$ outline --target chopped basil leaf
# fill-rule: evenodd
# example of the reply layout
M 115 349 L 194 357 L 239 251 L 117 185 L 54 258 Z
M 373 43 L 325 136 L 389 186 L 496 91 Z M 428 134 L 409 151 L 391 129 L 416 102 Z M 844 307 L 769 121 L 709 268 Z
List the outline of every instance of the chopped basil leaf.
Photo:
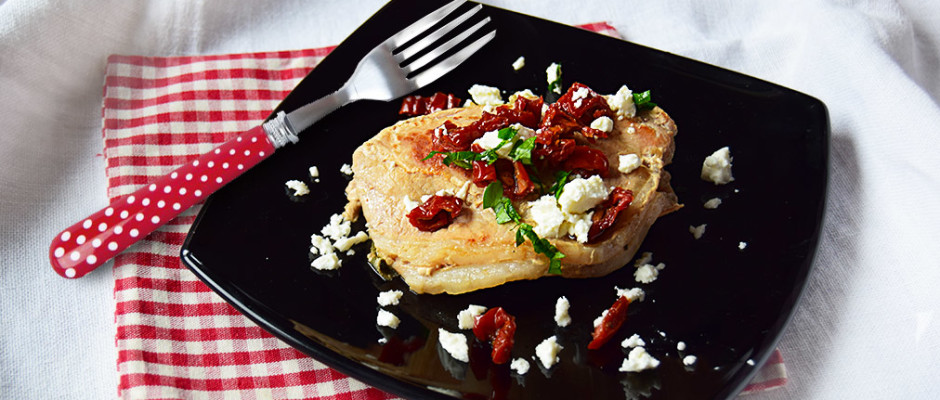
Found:
M 562 93 L 561 86 L 562 82 L 561 78 L 562 72 L 560 64 L 556 64 L 552 63 L 554 64 L 548 68 L 555 67 L 553 74 L 548 71 L 546 71 L 550 79 L 554 74 L 554 80 L 549 81 L 548 92 L 553 93 L 560 94 Z
M 648 90 L 641 93 L 632 93 L 635 106 L 639 109 L 652 109 L 658 105 L 652 101 L 651 95 L 651 91 Z
M 521 229 L 517 229 L 516 232 L 515 236 L 516 246 L 518 246 L 522 244 L 525 240 L 525 238 L 523 234 Z
M 559 199 L 563 191 L 565 185 L 568 181 L 570 175 L 570 171 L 558 171 L 555 175 L 556 179 L 555 182 L 550 189 L 551 192 L 554 193 L 556 200 Z
M 517 134 L 517 130 L 510 126 L 509 127 L 505 127 L 498 130 L 497 133 L 498 138 L 507 141 L 512 139 Z M 501 147 L 500 145 L 496 148 Z
M 521 233 L 533 243 L 533 248 L 537 253 L 542 254 L 549 258 L 549 267 L 548 272 L 551 274 L 561 274 L 561 269 L 560 260 L 566 256 L 547 240 L 538 236 L 530 225 L 523 223 L 519 223 L 518 228 Z M 517 234 L 517 243 L 518 241 L 518 232 Z
M 516 145 L 510 154 L 512 159 L 516 161 L 520 161 L 524 164 L 529 165 L 533 164 L 532 163 L 531 159 L 532 155 L 532 151 L 535 145 L 535 137 L 531 137 L 522 141 L 518 141 Z
M 503 197 L 503 188 L 501 183 L 497 181 L 498 182 L 492 182 L 485 188 L 483 198 L 483 205 L 484 209 L 494 207 L 497 202 Z
M 438 154 L 448 154 L 445 152 L 435 151 L 431 151 L 427 156 L 422 159 L 422 161 L 425 161 L 430 159 L 434 156 Z

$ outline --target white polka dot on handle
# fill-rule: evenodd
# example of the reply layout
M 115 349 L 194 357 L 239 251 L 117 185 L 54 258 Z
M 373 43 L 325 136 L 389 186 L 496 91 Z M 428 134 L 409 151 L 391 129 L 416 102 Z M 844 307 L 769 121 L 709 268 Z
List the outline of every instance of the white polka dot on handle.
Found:
M 174 203 L 172 207 L 173 207 L 174 210 L 180 210 L 181 206 L 180 203 Z
M 202 195 L 202 191 L 197 189 L 197 190 L 194 191 L 194 195 L 197 197 L 201 197 Z
M 221 149 L 217 148 L 217 150 L 216 148 L 214 152 L 215 154 L 219 154 L 221 153 Z
M 114 227 L 114 233 L 118 235 L 120 235 L 122 232 L 123 234 L 123 227 L 119 225 Z
M 57 258 L 59 258 L 63 256 L 65 252 L 64 248 L 60 247 L 59 247 L 54 250 L 54 256 Z
M 217 183 L 222 183 L 223 179 L 221 177 L 217 177 L 216 180 Z
M 251 142 L 253 143 L 257 142 L 257 137 L 252 137 L 252 138 Z
M 144 219 L 144 215 L 142 213 L 138 213 L 135 217 L 136 220 L 138 221 L 142 221 Z
M 114 211 L 115 210 L 111 207 L 109 207 L 105 210 L 104 215 L 109 217 L 113 215 Z
M 234 155 L 236 151 L 233 149 L 232 148 L 229 152 L 229 155 Z
M 111 251 L 116 251 L 118 247 L 117 243 L 112 241 L 108 243 L 107 248 Z
M 264 157 L 265 156 L 265 152 L 263 151 L 259 151 L 258 155 L 261 157 Z
M 242 170 L 244 169 L 244 165 L 242 164 L 238 164 L 237 167 L 238 170 Z
M 211 168 L 214 167 L 215 164 L 214 161 L 210 161 L 207 163 L 207 167 Z
M 68 278 L 72 278 L 75 277 L 76 273 L 76 272 L 73 268 L 69 268 L 65 270 L 65 274 Z
M 168 185 L 164 187 L 164 193 L 170 193 L 172 189 L 172 187 Z
M 179 190 L 179 194 L 181 195 L 185 195 L 187 191 L 186 188 L 180 188 Z
M 99 224 L 98 227 L 99 232 L 103 232 L 107 230 L 108 226 L 106 223 L 103 222 Z
M 178 173 L 174 171 L 174 172 L 171 173 L 170 178 L 172 179 L 176 179 L 178 177 Z
M 92 244 L 93 248 L 99 248 L 102 242 L 100 239 L 96 238 L 94 240 L 93 238 Z
M 157 204 L 157 207 L 160 208 L 164 208 L 166 203 L 165 202 L 164 200 L 160 200 Z
M 97 261 L 97 257 L 94 255 L 88 255 L 90 256 L 86 257 L 86 262 L 89 264 L 95 264 Z
M 240 136 L 236 138 L 237 143 L 238 142 L 242 142 L 243 140 L 244 139 Z
M 158 216 L 154 216 L 151 218 L 151 222 L 154 224 L 158 224 L 160 222 L 160 218 Z
M 245 150 L 244 154 L 246 157 L 250 155 L 250 151 L 249 150 Z
M 132 204 L 136 201 L 136 197 L 132 195 L 127 198 L 127 202 L 128 204 Z
M 60 237 L 61 242 L 62 241 L 67 241 L 70 239 L 71 235 L 72 234 L 68 231 L 63 231 Z
M 135 228 L 130 230 L 129 233 L 131 237 L 136 237 L 139 235 L 139 231 Z
M 193 176 L 191 173 L 189 173 L 185 176 L 185 180 L 189 181 L 192 180 Z
M 148 190 L 152 192 L 156 190 L 157 186 L 156 184 L 150 184 L 148 188 L 150 189 Z
M 81 245 L 85 242 L 86 238 L 84 235 L 79 235 L 76 239 L 76 243 L 79 245 Z
M 200 179 L 202 182 L 206 182 L 208 179 L 207 175 L 202 175 Z
M 199 164 L 199 160 L 194 160 L 192 164 L 192 166 L 197 167 L 198 167 L 200 163 Z
M 92 225 L 92 221 L 89 219 L 88 219 L 84 221 L 82 226 L 83 226 L 84 229 L 89 229 Z
M 126 219 L 129 215 L 129 212 L 127 210 L 123 210 L 120 214 L 120 218 L 122 219 Z
M 222 168 L 225 169 L 227 169 L 229 167 L 229 163 L 226 162 L 222 164 Z
M 148 198 L 144 198 L 141 204 L 144 206 L 148 206 L 150 203 L 150 199 Z
M 81 258 L 81 254 L 77 251 L 73 251 L 70 255 L 70 259 L 73 261 L 77 261 Z

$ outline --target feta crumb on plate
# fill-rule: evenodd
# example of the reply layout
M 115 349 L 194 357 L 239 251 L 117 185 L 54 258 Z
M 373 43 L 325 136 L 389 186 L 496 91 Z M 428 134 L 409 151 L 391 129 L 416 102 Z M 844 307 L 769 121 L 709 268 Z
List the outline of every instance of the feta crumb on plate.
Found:
M 726 184 L 734 180 L 731 169 L 732 167 L 732 156 L 731 158 L 729 147 L 725 146 L 706 157 L 703 163 L 701 174 L 701 179 L 718 184 Z
M 538 359 L 546 369 L 550 368 L 559 361 L 558 353 L 563 349 L 563 346 L 558 345 L 556 336 L 554 335 L 546 339 L 536 346 L 536 356 Z
M 321 229 L 321 233 L 323 236 L 331 238 L 334 242 L 348 236 L 351 231 L 350 221 L 346 221 L 344 217 L 340 214 L 333 214 L 330 218 L 330 222 Z
M 346 175 L 350 176 L 354 173 L 350 165 L 345 163 L 340 167 L 340 172 Z
M 546 82 L 550 85 L 560 80 L 561 74 L 561 65 L 554 62 L 548 66 L 546 70 Z M 561 91 L 560 85 L 554 85 L 553 92 L 559 94 L 563 93 Z
M 626 296 L 631 302 L 640 301 L 644 301 L 645 297 L 645 292 L 640 288 L 635 287 L 630 289 L 623 289 L 616 287 L 615 288 L 618 298 L 622 296 Z
M 438 328 L 438 340 L 440 344 L 454 359 L 465 362 L 469 362 L 469 349 L 466 337 L 462 334 L 458 333 L 452 333 L 442 328 Z
M 633 335 L 625 339 L 621 343 L 621 347 L 626 348 L 630 348 L 641 347 L 646 345 L 644 341 L 640 338 L 638 334 L 633 334 Z
M 521 69 L 525 66 L 525 57 L 523 56 L 519 56 L 512 64 L 512 66 L 515 71 L 517 71 Z
M 322 255 L 313 260 L 311 266 L 319 270 L 334 270 L 340 267 L 342 264 L 335 253 L 328 253 L 323 255 Z
M 738 245 L 739 250 L 744 250 L 747 246 L 748 245 L 747 242 L 740 241 Z
M 472 329 L 474 325 L 475 317 L 483 314 L 487 309 L 486 307 L 478 305 L 469 305 L 468 308 L 459 312 L 457 317 L 458 321 L 458 328 L 463 329 Z
M 685 342 L 681 341 L 680 340 L 677 344 L 677 350 L 682 351 L 686 350 L 686 346 Z
M 665 268 L 665 263 L 660 263 L 655 266 L 651 264 L 644 264 L 637 268 L 634 274 L 635 279 L 637 282 L 649 284 L 656 280 L 660 271 Z
M 482 105 L 496 106 L 504 104 L 504 102 L 501 97 L 500 89 L 485 85 L 475 84 L 467 91 L 471 96 L 472 100 L 475 104 Z
M 529 362 L 521 358 L 517 358 L 512 360 L 510 364 L 510 368 L 518 374 L 521 375 L 525 375 L 529 371 L 530 367 Z
M 395 329 L 400 325 L 400 319 L 392 313 L 385 310 L 380 309 L 378 313 L 376 321 L 378 325 L 383 326 L 389 327 Z
M 707 224 L 700 224 L 702 225 L 695 226 L 691 226 L 689 227 L 689 231 L 697 241 L 699 239 L 704 235 Z
M 317 166 L 312 166 L 308 169 L 310 177 L 314 179 L 319 178 L 319 171 Z
M 304 183 L 300 181 L 296 180 L 289 180 L 284 184 L 293 191 L 293 196 L 303 196 L 310 193 L 308 186 Z
M 693 355 L 689 355 L 685 357 L 682 359 L 684 365 L 689 366 L 690 366 L 694 365 L 697 360 L 697 357 Z
M 590 128 L 599 130 L 607 133 L 611 132 L 614 126 L 613 120 L 606 116 L 601 116 L 590 123 Z
M 593 175 L 586 179 L 579 177 L 572 180 L 565 185 L 561 195 L 558 199 L 558 203 L 562 211 L 566 213 L 583 213 L 593 208 L 607 198 L 609 194 L 609 189 L 599 175 Z
M 355 236 L 351 237 L 342 237 L 334 242 L 334 246 L 336 249 L 343 252 L 349 250 L 353 246 L 360 243 L 367 241 L 369 238 L 368 234 L 360 230 Z
M 706 201 L 704 204 L 704 208 L 709 209 L 715 209 L 722 204 L 722 200 L 719 198 L 715 197 Z
M 658 367 L 660 361 L 648 354 L 643 346 L 638 346 L 631 350 L 627 358 L 623 361 L 622 365 L 619 369 L 620 372 L 637 372 Z
M 554 319 L 556 323 L 559 327 L 564 327 L 568 326 L 571 322 L 571 318 L 569 312 L 570 304 L 568 300 L 565 296 L 561 296 L 556 300 Z
M 377 300 L 378 304 L 382 306 L 398 305 L 400 300 L 403 295 L 403 292 L 399 290 L 387 290 L 379 293 Z

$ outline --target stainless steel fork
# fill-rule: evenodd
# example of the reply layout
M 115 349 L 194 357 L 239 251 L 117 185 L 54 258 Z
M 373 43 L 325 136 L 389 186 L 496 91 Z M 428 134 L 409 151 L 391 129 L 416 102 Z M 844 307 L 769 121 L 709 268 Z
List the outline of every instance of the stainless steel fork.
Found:
M 456 47 L 481 32 L 490 20 L 487 16 L 463 31 L 456 30 L 477 14 L 483 6 L 478 5 L 452 19 L 419 40 L 415 40 L 445 20 L 466 1 L 454 0 L 417 21 L 372 49 L 358 64 L 351 77 L 338 91 L 288 113 L 281 112 L 264 124 L 242 133 L 208 153 L 129 195 L 119 199 L 105 208 L 64 230 L 53 240 L 49 250 L 50 262 L 57 273 L 66 278 L 77 278 L 83 276 L 237 177 L 288 143 L 298 141 L 298 133 L 345 104 L 362 99 L 390 101 L 433 82 L 466 60 L 496 36 L 494 29 L 460 48 Z M 449 40 L 436 44 L 452 34 Z

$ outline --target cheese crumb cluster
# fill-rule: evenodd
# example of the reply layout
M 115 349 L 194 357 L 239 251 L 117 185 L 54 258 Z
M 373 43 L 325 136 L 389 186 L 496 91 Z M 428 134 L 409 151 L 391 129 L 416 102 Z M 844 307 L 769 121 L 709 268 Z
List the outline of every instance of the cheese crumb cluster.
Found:
M 560 361 L 558 354 L 564 348 L 557 343 L 557 337 L 554 335 L 546 339 L 536 346 L 536 357 L 547 370 Z
M 530 367 L 529 362 L 521 358 L 517 358 L 512 360 L 510 364 L 510 368 L 518 374 L 521 375 L 525 375 L 529 371 Z
M 350 164 L 343 163 L 340 168 L 340 172 L 351 177 L 354 173 Z
M 477 84 L 473 84 L 468 91 L 474 104 L 486 106 L 498 106 L 506 103 L 502 99 L 500 89 L 495 87 Z
M 636 107 L 633 98 L 633 92 L 624 84 L 615 94 L 604 96 L 609 106 L 615 113 L 619 119 L 631 118 L 635 116 L 636 112 Z
M 297 180 L 289 180 L 285 182 L 285 186 L 293 191 L 293 196 L 303 196 L 310 193 L 308 186 L 304 182 Z
M 665 268 L 665 263 L 660 263 L 654 266 L 653 264 L 646 263 L 639 266 L 634 273 L 635 280 L 640 283 L 644 283 L 647 284 L 651 283 L 657 279 L 659 272 Z
M 631 350 L 627 358 L 623 362 L 619 370 L 622 372 L 639 372 L 644 370 L 657 368 L 660 363 L 661 362 L 652 356 L 641 346 L 637 346 Z
M 439 336 L 438 341 L 444 350 L 448 352 L 454 359 L 465 362 L 469 362 L 469 348 L 466 336 L 459 333 L 453 333 L 439 327 L 438 332 Z
M 599 176 L 595 175 L 587 179 L 579 177 L 566 184 L 563 189 L 561 196 L 556 200 L 555 195 L 549 194 L 529 203 L 528 215 L 534 222 L 533 230 L 541 237 L 556 238 L 568 235 L 574 236 L 581 243 L 586 243 L 588 239 L 588 233 L 593 222 L 592 220 L 593 212 L 587 212 L 606 199 L 610 191 Z
M 641 347 L 646 345 L 644 341 L 640 338 L 638 334 L 634 334 L 621 342 L 621 347 L 626 348 L 632 348 Z
M 720 184 L 726 184 L 734 180 L 731 169 L 732 167 L 732 159 L 729 147 L 725 146 L 706 157 L 703 163 L 701 174 L 701 179 L 712 182 L 717 185 Z
M 707 224 L 700 224 L 702 225 L 694 226 L 690 226 L 689 228 L 689 232 L 693 235 L 694 239 L 698 240 L 699 239 L 704 235 Z
M 525 57 L 521 56 L 520 56 L 512 63 L 512 67 L 515 71 L 519 71 L 521 69 L 525 66 Z
M 457 317 L 458 321 L 458 328 L 463 329 L 472 329 L 474 325 L 475 317 L 483 314 L 487 309 L 486 307 L 478 305 L 469 305 L 468 308 L 459 312 Z
M 389 327 L 395 329 L 400 325 L 400 319 L 396 315 L 383 309 L 379 309 L 377 317 L 377 321 L 376 321 L 379 326 L 384 326 Z
M 555 310 L 554 319 L 556 323 L 559 327 L 564 327 L 569 326 L 572 320 L 569 313 L 570 304 L 568 300 L 565 296 L 562 296 L 557 299 L 555 306 Z
M 722 200 L 719 198 L 715 197 L 706 201 L 703 206 L 707 209 L 716 209 L 722 204 Z
M 379 293 L 377 300 L 378 304 L 382 306 L 398 305 L 400 300 L 403 295 L 403 292 L 398 290 L 387 290 Z
M 338 268 L 342 265 L 342 261 L 337 256 L 336 251 L 344 252 L 348 252 L 353 245 L 366 241 L 370 237 L 364 232 L 359 232 L 353 237 L 348 236 L 351 232 L 350 222 L 345 220 L 341 214 L 333 214 L 330 218 L 330 222 L 321 229 L 321 234 L 312 234 L 310 252 L 315 255 L 320 255 L 311 264 L 312 267 L 319 270 L 334 270 Z
M 618 171 L 627 174 L 633 171 L 638 168 L 642 165 L 641 160 L 639 156 L 635 154 L 627 154 L 623 155 L 618 155 Z
M 310 177 L 314 182 L 318 183 L 320 182 L 319 175 L 319 170 L 317 166 L 310 166 L 308 170 Z

